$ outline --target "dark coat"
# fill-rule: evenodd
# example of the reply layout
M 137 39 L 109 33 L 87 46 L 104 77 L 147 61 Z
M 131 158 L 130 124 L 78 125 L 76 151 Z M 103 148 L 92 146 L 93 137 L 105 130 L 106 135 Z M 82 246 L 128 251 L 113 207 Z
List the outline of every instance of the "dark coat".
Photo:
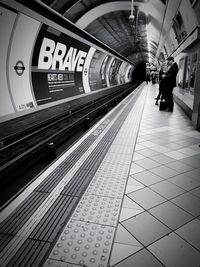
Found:
M 165 86 L 172 90 L 173 90 L 173 89 L 176 85 L 176 78 L 178 71 L 178 67 L 177 63 L 174 62 L 166 73 L 165 76 L 164 80 L 165 82 Z
M 162 76 L 164 73 L 165 72 L 161 69 L 159 72 L 159 82 L 160 80 L 161 82 Z

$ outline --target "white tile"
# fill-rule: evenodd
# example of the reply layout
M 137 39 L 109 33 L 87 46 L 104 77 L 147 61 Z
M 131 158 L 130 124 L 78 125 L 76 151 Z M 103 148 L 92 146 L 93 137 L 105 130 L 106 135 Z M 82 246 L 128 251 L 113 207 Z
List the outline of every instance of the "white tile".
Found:
M 142 188 L 145 187 L 144 185 L 134 179 L 130 177 L 129 177 L 126 188 L 125 194 L 127 194 L 133 192 Z
M 150 141 L 144 141 L 146 142 L 141 142 L 140 144 L 146 147 L 153 147 L 157 145 L 157 144 L 154 143 Z
M 147 134 L 149 135 L 143 135 L 142 137 L 143 141 L 141 142 L 147 141 L 155 138 L 153 137 L 155 136 L 151 135 Z
M 175 176 L 167 180 L 170 182 L 177 185 L 178 186 L 186 190 L 187 191 L 191 190 L 197 187 L 200 186 L 200 181 L 198 181 L 194 179 L 184 175 L 185 174 L 182 174 Z M 189 192 L 193 193 L 191 191 Z
M 121 222 L 130 218 L 144 211 L 141 207 L 141 209 L 134 209 L 126 208 L 122 208 L 120 215 L 119 221 Z
M 112 266 L 126 258 L 134 253 L 139 250 L 140 250 L 140 247 L 136 246 L 132 246 L 118 243 L 114 243 L 113 249 L 111 255 L 110 262 L 109 266 Z
M 175 232 L 188 242 L 198 249 L 200 250 L 200 220 L 196 219 L 188 223 L 182 227 L 180 228 L 176 231 Z
M 182 148 L 184 149 L 180 149 L 176 151 L 187 155 L 190 156 L 196 155 L 200 153 L 200 151 L 197 151 L 193 149 L 189 148 Z
M 191 171 L 189 171 L 184 173 L 185 175 L 190 177 L 198 181 L 200 181 L 200 169 L 195 169 Z
M 191 137 L 199 138 L 200 140 L 200 133 L 194 130 L 192 131 L 191 131 L 187 133 L 184 134 Z
M 144 185 L 132 177 L 130 176 L 129 175 L 127 184 L 132 185 L 143 188 L 144 186 Z
M 184 194 L 172 199 L 171 202 L 172 202 L 180 207 L 194 216 L 199 216 L 200 214 L 200 199 L 194 195 L 193 195 L 189 193 L 186 193 Z
M 116 235 L 114 242 L 117 243 L 119 243 L 132 246 L 137 246 L 141 248 L 142 248 L 141 242 L 140 244 L 124 227 L 120 224 L 118 224 Z
M 146 159 L 142 159 L 137 161 L 137 165 L 138 165 L 146 169 L 150 169 L 160 166 L 161 164 L 157 162 L 152 160 L 149 158 L 144 158 Z
M 143 155 L 136 152 L 134 152 L 133 159 L 133 161 L 135 161 L 145 158 L 145 156 L 143 156 Z
M 135 173 L 141 172 L 141 171 L 145 170 L 145 169 L 134 163 L 132 163 L 131 166 L 130 173 L 129 174 L 131 175 Z
M 152 156 L 160 154 L 160 152 L 153 150 L 149 148 L 145 148 L 147 149 L 142 149 L 138 151 L 138 154 L 140 154 L 144 156 L 145 157 L 150 157 L 151 159 Z
M 163 154 L 159 154 L 159 155 L 152 156 L 151 159 L 162 164 L 166 164 L 171 162 L 175 160 L 174 159 Z
M 175 151 L 170 151 L 172 152 L 163 153 L 166 155 L 177 160 L 178 160 L 188 157 L 188 155 Z
M 177 171 L 177 172 L 182 173 L 189 171 L 193 169 L 193 167 L 183 163 L 179 161 L 176 161 L 166 164 L 166 166 Z
M 136 203 L 128 197 L 125 195 L 123 202 L 119 221 L 121 222 L 138 214 L 144 211 L 144 209 L 142 208 Z
M 140 137 L 137 138 L 137 143 L 140 143 L 146 141 L 144 138 Z
M 124 198 L 122 206 L 122 208 L 127 208 L 132 209 L 143 210 L 140 206 L 131 199 L 125 195 Z
M 178 175 L 179 173 L 174 170 L 163 165 L 161 166 L 160 166 L 150 170 L 153 173 L 160 176 L 161 177 L 165 179 L 167 179 L 174 176 Z
M 135 151 L 139 151 L 141 149 L 147 148 L 146 147 L 140 144 L 136 144 Z
M 197 188 L 192 190 L 191 189 L 190 193 L 200 198 L 200 187 Z M 195 181 L 197 180 L 192 179 Z M 199 183 L 199 185 L 200 185 L 200 184 Z
M 155 146 L 151 148 L 151 149 L 161 153 L 166 153 L 172 150 L 164 146 L 158 145 L 159 146 Z
M 194 145 L 187 147 L 190 148 L 190 149 L 198 151 L 200 154 L 200 149 L 199 145 Z M 199 142 L 200 142 L 200 141 L 199 140 Z
M 147 170 L 146 171 L 137 173 L 138 174 L 134 174 L 133 176 L 136 180 L 140 182 L 146 186 L 148 186 L 154 184 L 163 180 L 160 176 L 156 175 L 153 173 Z
M 158 241 L 149 246 L 148 248 L 151 252 L 154 255 L 165 265 L 163 266 L 172 267 L 186 267 L 199 266 L 200 262 L 200 252 L 199 252 L 185 241 L 177 235 L 175 233 L 171 233 Z
M 160 127 L 153 130 L 156 132 L 163 132 L 173 129 L 171 127 L 165 126 L 164 127 Z
M 138 190 L 142 188 L 141 187 L 133 186 L 135 185 L 130 185 L 128 184 L 126 188 L 125 194 L 129 194 L 130 193 Z

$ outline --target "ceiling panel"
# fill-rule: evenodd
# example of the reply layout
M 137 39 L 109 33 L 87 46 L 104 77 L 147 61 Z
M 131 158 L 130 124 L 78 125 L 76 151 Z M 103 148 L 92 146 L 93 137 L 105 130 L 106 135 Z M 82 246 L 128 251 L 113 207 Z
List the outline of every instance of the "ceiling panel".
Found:
M 80 27 L 88 32 L 95 37 L 135 63 L 143 59 L 147 60 L 149 55 L 155 55 L 158 50 L 162 48 L 164 38 L 161 38 L 168 30 L 170 26 L 169 24 L 177 10 L 180 0 L 140 0 L 134 1 L 134 10 L 135 20 L 132 26 L 129 20 L 131 5 L 131 0 L 127 1 L 123 0 L 117 0 L 113 1 L 109 0 L 42 0 L 47 4 Z M 136 15 L 138 9 L 138 20 Z

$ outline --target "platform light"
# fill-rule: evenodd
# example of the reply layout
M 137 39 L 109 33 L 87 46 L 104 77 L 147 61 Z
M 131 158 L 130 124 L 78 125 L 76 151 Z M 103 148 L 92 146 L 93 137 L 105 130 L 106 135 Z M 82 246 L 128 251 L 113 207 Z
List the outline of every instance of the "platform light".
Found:
M 133 15 L 134 1 L 135 0 L 131 0 L 131 13 L 129 17 L 129 22 L 132 26 L 134 24 L 135 16 Z

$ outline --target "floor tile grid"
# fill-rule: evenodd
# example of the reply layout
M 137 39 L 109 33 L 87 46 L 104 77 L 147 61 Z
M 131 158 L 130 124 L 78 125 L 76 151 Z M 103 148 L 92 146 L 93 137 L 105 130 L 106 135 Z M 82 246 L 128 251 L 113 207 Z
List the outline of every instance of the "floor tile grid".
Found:
M 154 256 L 155 256 L 163 263 L 165 267 L 173 267 L 177 266 L 186 267 L 195 267 L 199 266 L 200 258 L 200 254 L 198 250 L 196 249 L 183 239 L 179 237 L 176 233 L 170 233 L 170 234 L 166 236 L 158 241 L 150 245 L 147 249 L 152 252 Z
M 188 171 L 189 170 L 191 170 L 199 172 L 199 177 L 200 175 L 200 171 L 198 168 L 194 169 L 188 164 L 186 163 L 183 164 L 182 163 L 180 160 L 175 160 L 170 157 L 166 156 L 170 159 L 170 161 L 165 163 L 160 163 L 160 167 L 162 166 L 166 166 L 168 169 L 172 171 L 172 175 L 168 177 L 159 176 L 159 175 L 160 174 L 156 173 L 160 178 L 168 180 L 171 183 L 170 179 L 179 175 L 184 175 L 189 178 L 195 182 L 200 182 L 200 178 L 199 181 L 195 179 L 195 178 L 188 175 Z M 186 170 L 186 171 L 182 171 L 178 170 L 175 168 L 170 168 L 169 164 L 181 164 L 183 165 L 182 166 L 186 168 Z M 138 163 L 142 162 L 142 160 L 148 159 L 155 162 L 154 164 L 158 162 L 151 158 L 151 156 L 148 156 L 146 157 L 142 155 L 143 156 L 142 159 L 137 160 L 137 159 L 132 162 L 137 165 L 139 164 Z M 153 164 L 151 168 L 145 168 L 145 166 L 143 166 L 144 170 L 143 171 L 147 170 L 152 173 L 155 174 L 154 169 L 155 171 L 157 167 L 155 168 L 153 168 Z M 194 188 L 190 189 L 186 189 L 184 190 L 189 192 L 195 188 L 198 188 L 200 185 L 200 183 L 198 186 L 197 184 Z M 156 155 L 158 157 L 163 155 L 165 156 L 167 155 L 161 154 L 161 153 Z M 134 177 L 134 173 L 130 175 L 137 180 L 138 179 Z M 173 171 L 175 171 L 178 173 L 174 173 L 173 175 Z M 137 154 L 139 154 L 139 151 L 137 151 Z M 175 185 L 179 187 L 179 185 L 177 184 Z M 142 171 L 143 170 L 137 172 L 137 173 Z M 141 164 L 138 165 L 140 166 L 141 166 Z M 187 168 L 189 169 L 187 170 Z M 140 181 L 139 179 L 138 181 Z
M 194 222 L 195 220 L 196 219 L 192 220 L 181 227 L 180 227 L 174 231 L 174 233 L 187 243 L 196 250 L 200 253 L 200 248 L 198 248 L 191 242 L 187 240 L 189 239 L 184 238 L 184 236 L 178 232 L 181 228 L 186 226 L 190 223 Z
M 198 177 L 200 177 L 200 172 L 199 168 L 192 168 L 189 164 L 185 163 L 183 165 L 181 160 L 174 160 L 173 158 L 166 156 L 171 159 L 169 162 L 163 163 L 160 164 L 160 168 L 162 166 L 166 166 L 169 170 L 171 169 L 173 173 L 173 171 L 177 171 L 178 172 L 171 175 L 168 177 L 159 176 L 159 175 L 157 172 L 156 175 L 158 176 L 162 179 L 168 180 L 168 182 L 169 182 L 176 185 L 177 187 L 184 188 L 177 184 L 172 182 L 171 181 L 172 178 L 176 178 L 177 176 L 182 175 L 187 176 L 185 177 L 191 180 L 191 181 L 196 182 L 196 186 L 195 186 L 190 189 L 183 188 L 187 192 L 189 192 L 200 187 L 200 179 L 193 177 L 192 177 L 188 174 L 188 170 L 189 171 L 197 172 Z M 136 165 L 143 160 L 147 159 L 151 160 L 155 160 L 150 156 L 146 156 L 146 158 L 143 154 L 139 154 L 139 151 L 137 151 L 137 154 L 142 155 L 142 159 L 139 159 L 133 160 L 134 164 L 136 164 Z M 181 171 L 176 169 L 177 168 L 170 168 L 169 164 L 174 164 L 174 165 L 178 164 L 182 165 L 183 169 L 185 166 L 186 170 L 185 171 Z M 146 168 L 143 165 L 144 169 L 143 171 L 147 170 L 152 173 L 155 174 L 154 171 L 157 168 Z M 134 172 L 131 176 L 142 183 L 136 176 L 135 178 L 135 174 Z M 159 153 L 161 154 L 155 155 L 158 157 L 164 155 L 164 154 Z M 136 174 L 140 172 L 142 173 L 142 170 L 139 170 Z M 194 157 L 193 157 L 194 159 L 196 158 Z M 142 164 L 138 165 L 141 166 L 141 165 Z
M 194 189 L 193 187 L 193 189 L 189 190 L 184 190 L 186 191 L 181 194 L 186 194 L 184 193 L 189 192 Z M 170 177 L 168 178 L 165 179 L 168 180 L 172 178 L 173 177 Z M 133 162 L 137 164 L 137 159 L 136 161 Z M 182 188 L 177 185 L 176 186 L 178 187 L 182 189 Z M 199 188 L 199 186 L 196 186 L 195 188 Z M 161 194 L 160 195 L 163 197 L 166 197 Z M 155 192 L 159 194 L 160 193 L 156 191 Z M 157 182 L 154 184 L 159 183 L 161 182 Z M 134 177 L 134 175 L 132 175 L 130 176 Z M 168 164 L 164 164 L 162 165 L 166 165 Z M 151 171 L 151 170 L 152 169 L 148 170 Z M 159 178 L 164 178 L 162 177 L 161 177 Z M 172 182 L 170 181 L 169 181 L 170 183 Z M 142 183 L 140 180 L 139 181 Z M 183 210 L 185 211 L 184 208 Z M 152 188 L 151 190 L 153 190 Z M 136 179 L 137 181 L 137 178 Z
M 180 209 L 189 214 L 192 216 L 191 221 L 196 219 L 200 220 L 200 218 L 199 214 L 195 216 L 193 214 L 186 210 L 172 201 L 178 197 L 176 196 L 170 199 L 168 199 L 160 193 L 152 189 L 151 187 L 147 186 L 144 183 L 145 188 L 148 188 L 153 191 L 160 196 L 166 200 L 161 203 L 157 203 L 159 204 L 152 206 L 154 207 L 147 208 L 147 209 L 139 203 L 140 202 L 135 201 L 144 211 L 142 212 L 149 212 L 150 209 L 158 207 L 162 204 L 167 203 L 167 202 L 171 203 L 176 206 Z M 186 191 L 178 195 L 179 196 L 183 195 L 191 191 L 190 189 L 190 191 Z M 172 232 L 178 229 L 180 228 L 178 226 L 178 228 L 174 230 L 172 229 L 167 225 L 166 226 L 172 230 Z M 155 216 L 154 216 L 155 218 L 165 225 L 162 221 L 161 221 Z M 144 189 L 143 187 L 142 189 L 138 189 L 137 192 L 138 192 Z M 184 225 L 183 223 L 181 227 L 187 224 L 189 222 L 187 222 Z M 131 199 L 128 193 L 127 196 L 128 197 Z M 161 182 L 159 182 L 155 184 L 159 184 Z M 153 216 L 151 213 L 150 214 Z M 198 186 L 197 188 L 199 188 Z M 200 200 L 199 201 L 200 203 Z
M 187 161 L 187 158 L 192 157 L 191 159 L 196 160 L 196 157 L 187 155 L 189 156 L 180 159 L 176 159 L 166 153 L 155 152 L 154 154 L 153 150 L 152 152 L 153 148 L 148 149 L 144 148 L 145 149 L 137 150 L 136 149 L 136 153 L 143 157 L 144 158 L 142 159 L 147 158 L 151 160 L 155 162 L 153 163 L 156 164 L 161 163 L 158 165 L 169 165 L 170 161 L 173 162 L 173 161 L 178 163 L 182 163 L 183 167 L 187 168 L 189 170 L 184 171 L 180 170 L 177 172 L 182 173 L 186 173 L 187 176 L 187 172 L 191 170 L 195 170 L 195 171 L 200 173 L 200 167 L 196 166 L 192 168 L 191 169 L 191 165 L 188 163 L 186 162 L 185 164 L 183 161 L 185 158 Z M 169 160 L 166 161 L 168 162 L 160 162 L 159 160 L 159 156 L 166 156 Z M 138 165 L 141 165 L 142 161 L 140 163 L 140 157 L 139 159 L 135 159 L 133 158 L 134 163 Z M 157 156 L 158 158 L 158 160 L 157 160 L 151 157 L 153 156 Z M 169 166 L 172 170 L 176 170 L 176 168 L 172 168 Z M 154 169 L 154 167 L 149 167 L 152 169 Z
M 186 191 L 178 195 L 184 195 L 186 193 L 190 193 L 192 195 L 197 196 L 195 197 L 200 198 L 200 196 L 192 192 L 195 190 L 200 190 L 200 186 L 199 185 L 189 190 L 185 189 L 184 190 Z M 169 181 L 171 178 L 167 179 L 166 180 L 170 183 L 181 189 L 184 189 L 178 185 L 173 183 L 174 182 Z M 145 187 L 149 187 L 150 186 L 146 185 L 136 178 L 133 178 L 143 184 Z M 159 184 L 161 181 L 157 181 L 159 182 L 152 183 L 151 185 Z M 155 191 L 158 195 L 160 193 L 156 191 Z M 164 197 L 161 193 L 160 195 L 163 197 Z M 151 187 L 150 189 L 154 191 Z M 171 198 L 172 201 L 174 199 L 172 198 Z M 138 190 L 140 190 L 139 188 Z M 167 198 L 166 199 L 168 200 Z M 170 198 L 169 200 L 170 201 Z
M 138 143 L 142 145 L 145 145 L 145 141 L 149 141 L 154 143 L 154 146 L 161 144 L 167 147 L 170 146 L 171 149 L 171 142 L 175 145 L 182 147 L 183 151 L 183 154 L 186 148 L 193 148 L 194 151 L 197 155 L 199 152 L 195 150 L 198 149 L 200 150 L 199 147 L 199 140 L 195 140 L 195 139 L 192 140 L 186 136 L 182 136 L 182 138 L 175 137 L 172 135 L 168 134 L 168 136 L 166 137 L 159 136 L 162 134 L 158 134 L 150 133 L 152 134 L 147 134 L 143 135 L 140 137 L 141 139 Z M 192 147 L 196 145 L 196 149 L 194 148 Z M 158 138 L 162 138 L 163 139 L 158 139 Z M 187 154 L 187 151 L 186 152 Z
M 166 137 L 166 135 L 164 136 L 162 134 L 164 131 L 169 137 L 173 137 L 174 140 L 181 140 L 185 138 L 189 141 L 198 141 L 199 139 L 197 136 L 193 137 L 189 136 L 189 135 L 192 131 L 188 129 L 187 131 L 177 128 L 177 130 L 175 126 L 158 126 L 164 123 L 163 122 L 161 119 L 159 122 L 159 117 L 157 117 L 157 121 L 158 121 L 156 124 L 152 123 L 151 128 L 145 129 L 145 128 L 141 126 L 140 129 L 141 132 L 137 135 L 140 137 L 144 136 L 143 137 L 143 138 L 153 135 L 154 137 Z M 151 113 L 148 115 L 153 116 L 155 116 Z M 177 118 L 177 124 L 178 122 L 179 118 L 178 120 Z M 166 118 L 167 120 L 167 117 Z M 192 139 L 189 139 L 190 138 Z
M 129 198 L 143 209 L 143 211 L 131 217 L 129 217 L 129 219 L 134 217 L 138 215 L 138 214 L 142 215 L 141 214 L 146 212 L 150 214 L 152 216 L 157 220 L 167 227 L 172 231 L 170 232 L 174 232 L 180 228 L 180 227 L 179 227 L 175 229 L 174 230 L 164 223 L 158 218 L 151 213 L 150 211 L 152 208 L 156 208 L 163 204 L 171 203 L 176 206 L 180 209 L 189 214 L 192 216 L 189 222 L 188 220 L 187 222 L 182 224 L 181 226 L 182 227 L 187 224 L 187 223 L 196 219 L 200 220 L 200 216 L 196 216 L 196 217 L 191 214 L 179 206 L 167 199 L 161 203 L 158 204 L 153 206 L 153 207 L 146 209 L 139 203 L 130 198 L 128 194 L 126 196 Z M 161 195 L 160 195 L 160 196 L 164 197 Z M 157 191 L 156 193 L 158 194 Z M 135 238 L 137 239 L 136 236 Z M 138 241 L 140 242 L 139 239 Z
M 172 125 L 165 127 L 167 126 L 163 126 L 159 127 L 159 123 L 163 125 L 163 121 L 158 117 L 156 118 L 157 122 L 158 123 L 152 123 L 150 127 L 151 127 L 151 129 L 149 128 L 147 129 L 142 126 L 142 121 L 141 124 L 140 130 L 143 131 L 139 133 L 139 137 L 144 136 L 144 138 L 148 135 L 154 134 L 155 137 L 163 137 L 162 132 L 165 131 L 165 133 L 171 137 L 172 136 L 174 136 L 174 140 L 181 140 L 186 138 L 186 140 L 191 141 L 197 141 L 200 139 L 197 135 L 193 137 L 189 135 L 192 135 L 193 129 L 191 125 L 191 127 L 187 129 L 184 128 L 184 130 L 177 127 L 178 122 L 180 119 L 181 118 L 177 118 L 175 123 L 176 125 L 177 126 Z M 148 116 L 155 116 L 151 113 L 149 113 Z M 145 121 L 147 120 L 145 119 L 144 119 Z M 182 127 L 184 126 L 183 124 Z
M 160 220 L 155 216 L 151 214 L 148 210 L 144 210 L 140 215 L 143 213 L 147 212 L 149 214 L 153 217 L 158 221 L 164 225 L 171 230 L 170 231 L 166 236 L 171 235 L 173 233 L 174 233 L 180 237 L 182 239 L 196 250 L 199 252 L 200 252 L 200 249 L 199 249 L 196 247 L 190 242 L 188 242 L 188 240 L 184 238 L 183 237 L 180 233 L 179 235 L 177 231 L 181 228 L 188 225 L 188 223 L 194 222 L 195 218 L 193 218 L 189 221 L 188 221 L 184 224 L 180 225 L 182 226 L 174 230 L 172 229 Z M 165 236 L 162 236 L 155 241 L 151 243 L 146 246 L 140 242 L 142 241 L 135 236 L 133 237 L 140 243 L 141 243 L 142 247 L 137 251 L 135 253 L 131 254 L 131 256 L 135 255 L 142 250 L 145 249 L 150 253 L 151 253 L 153 257 L 157 259 L 163 266 L 165 266 L 160 260 L 160 259 L 156 257 L 157 256 L 150 251 L 152 250 L 149 250 L 149 246 L 150 246 L 155 243 L 159 241 L 160 240 L 162 240 Z M 132 235 L 132 233 L 125 227 L 128 232 Z M 113 267 L 116 266 L 118 266 L 118 263 L 117 265 L 113 265 Z M 125 260 L 126 260 L 126 258 L 122 259 Z M 122 225 L 121 222 L 120 225 Z M 170 201 L 165 201 L 168 202 Z M 127 258 L 129 258 L 128 256 Z M 121 265 L 119 266 L 121 267 Z
M 158 176 L 160 179 L 165 180 L 172 184 L 172 185 L 176 185 L 174 186 L 181 188 L 179 189 L 183 189 L 186 191 L 183 193 L 187 192 L 191 192 L 192 190 L 200 188 L 200 181 L 198 181 L 195 179 L 191 177 L 187 176 L 187 172 L 181 172 L 183 173 L 178 173 L 173 176 L 171 176 L 167 178 L 163 178 L 163 177 L 158 175 L 157 173 L 156 176 Z M 190 189 L 187 189 L 182 187 L 177 184 L 172 182 L 171 180 L 172 178 L 176 178 L 177 176 L 181 176 L 179 175 L 184 175 L 185 177 L 194 181 L 194 182 L 198 182 L 198 184 Z M 146 186 L 145 183 L 141 181 L 141 180 L 137 178 L 135 174 L 138 174 L 139 172 L 135 173 L 130 175 L 130 176 Z M 148 171 L 153 174 L 156 174 L 153 171 L 153 170 L 157 168 L 148 169 L 148 168 L 140 172 L 141 173 L 147 171 Z M 157 182 L 154 182 L 150 185 L 156 184 L 162 182 L 160 181 L 155 181 Z M 161 166 L 164 166 L 168 164 L 166 164 L 161 164 Z M 135 164 L 137 164 L 137 161 L 134 161 Z M 172 170 L 174 169 L 169 168 Z M 199 197 L 200 197 L 200 196 L 196 196 Z M 149 156 L 148 158 L 150 158 Z
M 157 240 L 147 245 L 144 245 L 139 238 L 136 237 L 138 236 L 134 236 L 132 232 L 128 230 L 130 229 L 126 228 L 126 225 L 125 227 L 123 223 L 125 222 L 123 222 L 118 225 L 123 225 L 123 226 L 137 241 L 138 242 L 140 243 L 142 247 L 137 251 L 135 253 L 131 254 L 131 256 L 138 253 L 139 252 L 144 249 L 145 249 L 149 251 L 155 259 L 156 258 L 162 265 L 162 262 L 149 250 L 148 250 L 148 246 L 162 239 L 165 235 L 160 237 L 161 238 L 155 239 Z M 147 212 L 149 211 L 144 211 L 138 215 L 141 215 L 147 213 L 153 217 L 154 217 L 156 221 L 158 221 L 164 225 L 161 221 L 159 221 L 156 217 L 152 216 L 153 215 Z M 168 236 L 168 234 L 174 232 L 171 229 L 170 230 L 167 234 Z M 122 260 L 126 260 L 125 258 Z M 166 225 L 165 226 L 168 228 Z M 121 264 L 120 267 L 122 266 Z
M 149 246 L 145 246 L 145 245 L 141 243 L 140 239 L 139 239 L 135 236 L 133 236 L 136 241 L 140 244 L 141 244 L 141 247 L 136 251 L 137 252 L 130 254 L 133 255 L 139 252 L 144 249 L 147 249 L 148 251 L 147 247 Z M 148 210 L 145 210 L 144 207 L 140 206 L 137 202 L 137 206 L 138 205 L 144 210 L 140 213 L 138 214 L 141 215 L 141 214 L 146 212 L 150 214 L 153 218 L 152 214 L 149 213 Z M 151 251 L 149 251 L 152 255 L 155 258 L 162 264 L 158 258 L 154 255 L 153 255 Z M 126 229 L 128 233 L 132 235 L 132 233 L 126 228 L 124 229 Z M 118 227 L 123 225 L 121 224 L 124 222 L 120 222 L 118 226 Z M 156 217 L 154 218 L 158 221 L 159 221 Z M 170 232 L 172 232 L 174 231 L 170 229 Z M 164 226 L 165 224 L 160 221 Z M 124 195 L 127 196 L 129 199 L 129 196 L 128 195 Z M 115 265 L 109 265 L 112 266 L 117 266 Z M 164 237 L 159 238 L 161 239 Z M 122 259 L 124 260 L 127 258 Z M 131 218 L 130 216 L 129 220 Z M 129 257 L 128 255 L 127 259 Z M 167 200 L 166 202 L 168 202 Z M 135 217 L 134 215 L 133 217 Z
M 189 191 L 191 191 L 190 189 Z M 196 132 L 195 133 L 196 135 Z M 137 163 L 137 162 L 136 161 L 136 163 Z
M 169 200 L 166 199 L 166 204 L 167 202 L 171 202 Z M 173 229 L 172 232 L 175 232 L 177 229 L 175 231 Z M 137 161 L 134 161 L 135 163 L 137 163 Z M 149 187 L 144 184 L 145 185 L 145 187 Z M 153 254 L 155 258 L 155 254 Z M 169 177 L 167 180 L 170 179 Z M 142 135 L 141 135 L 141 138 L 142 138 Z M 176 206 L 180 208 L 179 206 Z M 158 220 L 155 216 L 156 219 Z M 184 226 L 183 224 L 182 227 Z M 140 143 L 142 143 L 141 141 Z M 165 166 L 166 164 L 164 164 Z M 185 192 L 183 194 L 185 194 Z M 144 207 L 142 207 L 143 209 Z M 193 221 L 193 219 L 191 221 Z M 163 222 L 161 222 L 163 224 Z M 185 225 L 187 225 L 187 223 Z M 122 266 L 121 264 L 120 266 Z M 191 190 L 188 190 L 191 191 Z M 158 193 L 158 192 L 155 192 Z M 148 213 L 148 210 L 147 210 Z M 140 240 L 137 240 L 140 241 Z M 137 253 L 134 253 L 137 254 Z M 197 217 L 199 217 L 197 216 Z M 161 238 L 161 239 L 163 239 Z M 190 244 L 189 242 L 188 242 Z M 141 189 L 140 189 L 141 190 Z M 173 203 L 174 204 L 174 203 Z M 159 205 L 158 205 L 159 206 Z M 145 211 L 144 211 L 145 212 Z M 180 227 L 181 228 L 181 227 Z M 179 228 L 178 229 L 179 229 Z M 157 241 L 156 241 L 157 242 Z M 196 248 L 195 248 L 196 249 Z
M 184 191 L 189 192 L 194 189 L 190 189 L 192 190 L 186 190 Z M 136 161 L 134 161 L 136 165 L 138 161 L 137 159 Z M 182 139 L 186 138 L 182 136 Z M 139 142 L 141 144 L 144 142 Z M 140 150 L 137 152 L 140 153 Z M 198 188 L 198 186 L 194 187 L 197 188 Z M 164 164 L 162 165 L 166 165 L 168 164 Z M 168 178 L 168 179 L 172 179 L 170 178 L 172 177 Z M 188 136 L 185 137 L 188 138 Z M 149 156 L 148 158 L 150 158 Z M 176 186 L 178 186 L 177 184 Z M 140 133 L 140 132 L 139 131 L 139 133 Z M 189 165 L 188 164 L 188 166 L 189 166 Z M 151 170 L 150 169 L 150 171 L 151 171 Z M 183 173 L 184 175 L 184 172 Z M 170 181 L 169 180 L 169 182 L 170 182 Z
M 122 267 L 124 266 L 122 262 L 127 260 L 131 257 L 140 253 L 145 250 L 145 251 L 149 252 L 152 256 L 152 259 L 159 263 L 160 265 L 158 266 L 162 267 L 160 266 L 167 267 L 163 265 L 163 264 L 159 259 L 159 258 L 154 255 L 148 248 L 148 247 L 143 246 L 138 239 L 134 237 L 137 242 L 141 244 L 141 247 L 137 250 L 131 254 L 129 255 L 128 255 L 117 262 L 113 264 L 110 261 L 110 265 L 107 267 Z M 133 262 L 129 263 L 132 265 L 127 265 L 126 263 L 125 267 L 138 266 L 138 267 L 143 266 L 139 264 L 141 264 L 141 260 L 140 258 L 140 262 L 137 263 L 140 265 L 133 265 Z M 122 225 L 120 224 L 119 224 L 120 226 Z M 129 233 L 131 234 L 130 231 Z M 149 264 L 148 267 L 150 266 Z M 154 267 L 156 266 L 151 266 Z M 147 266 L 146 264 L 145 266 Z
M 197 237 L 196 235 L 197 231 L 199 234 L 200 230 L 200 221 L 198 220 L 193 220 L 193 221 L 189 223 L 185 226 L 179 228 L 176 232 L 181 238 L 187 241 L 191 244 L 194 245 L 192 244 L 196 243 L 195 246 L 196 247 L 200 250 L 200 242 Z

